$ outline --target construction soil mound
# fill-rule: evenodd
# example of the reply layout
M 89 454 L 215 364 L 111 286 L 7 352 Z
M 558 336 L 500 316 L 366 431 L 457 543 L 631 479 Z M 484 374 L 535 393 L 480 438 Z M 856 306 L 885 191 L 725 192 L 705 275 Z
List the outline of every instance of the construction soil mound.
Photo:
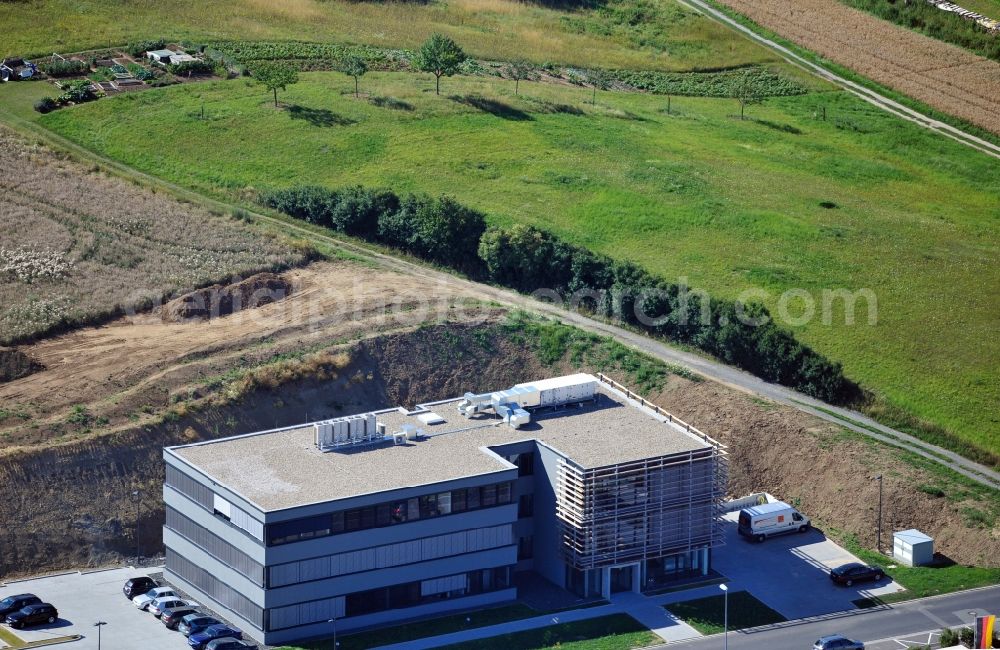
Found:
M 224 316 L 244 310 L 257 308 L 284 299 L 292 293 L 293 287 L 289 281 L 272 273 L 259 273 L 234 284 L 226 285 L 215 285 L 191 292 L 167 303 L 163 309 L 163 321 L 170 322 L 202 321 Z
M 24 377 L 44 368 L 43 366 L 16 348 L 0 347 L 0 383 L 12 381 Z

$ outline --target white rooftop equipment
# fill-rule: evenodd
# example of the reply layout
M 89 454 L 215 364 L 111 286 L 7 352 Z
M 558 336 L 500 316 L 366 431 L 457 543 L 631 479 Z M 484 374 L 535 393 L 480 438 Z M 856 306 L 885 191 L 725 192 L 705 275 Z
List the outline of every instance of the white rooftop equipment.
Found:
M 445 419 L 436 413 L 432 412 L 428 412 L 417 415 L 419 421 L 426 425 L 435 425 L 445 423 Z
M 385 431 L 384 426 L 379 427 L 375 414 L 369 413 L 313 423 L 316 446 L 322 451 L 328 451 L 349 445 L 370 444 L 381 442 L 385 437 Z
M 593 400 L 596 394 L 598 385 L 597 377 L 582 372 L 572 375 L 525 383 L 515 385 L 512 390 L 519 391 L 518 403 L 524 407 L 536 407 L 556 406 Z
M 915 528 L 894 533 L 893 540 L 893 558 L 902 564 L 909 566 L 923 566 L 933 563 L 933 539 Z

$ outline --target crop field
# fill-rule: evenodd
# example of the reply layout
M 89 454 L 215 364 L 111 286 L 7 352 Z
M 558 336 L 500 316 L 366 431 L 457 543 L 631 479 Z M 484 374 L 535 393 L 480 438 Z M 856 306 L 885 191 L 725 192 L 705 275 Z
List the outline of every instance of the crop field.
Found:
M 97 174 L 0 130 L 0 234 L 0 343 L 26 339 L 66 325 L 91 322 L 127 306 L 157 300 L 162 296 L 254 270 L 280 268 L 303 259 L 302 252 L 229 219 L 218 217 L 172 199 L 145 192 L 122 181 Z
M 414 48 L 436 31 L 465 43 L 469 53 L 480 58 L 509 59 L 513 51 L 540 64 L 546 62 L 591 67 L 679 70 L 722 67 L 776 60 L 771 53 L 671 0 L 581 2 L 578 6 L 599 8 L 568 10 L 547 8 L 547 3 L 518 2 L 514 0 L 457 0 L 446 2 L 353 2 L 345 0 L 239 0 L 223 3 L 182 0 L 166 3 L 125 0 L 106 2 L 95 0 L 35 0 L 28 7 L 18 2 L 0 2 L 0 23 L 3 35 L 0 54 L 39 55 L 103 47 L 137 40 L 162 38 L 198 41 L 242 39 L 251 40 L 303 40 L 323 43 L 333 41 L 397 48 Z M 551 5 L 573 7 L 573 3 Z
M 242 79 L 129 94 L 41 116 L 44 126 L 102 154 L 196 190 L 250 202 L 258 190 L 312 182 L 335 187 L 358 183 L 404 191 L 446 193 L 486 213 L 493 223 L 527 222 L 602 253 L 633 260 L 673 281 L 685 276 L 691 285 L 728 298 L 754 286 L 767 292 L 763 300 L 773 310 L 782 291 L 802 287 L 819 302 L 822 289 L 872 289 L 878 298 L 878 323 L 869 325 L 866 302 L 859 302 L 856 324 L 845 325 L 842 310 L 833 309 L 828 325 L 818 316 L 796 329 L 802 340 L 844 365 L 848 375 L 920 418 L 939 424 L 982 449 L 995 448 L 1000 392 L 994 360 L 1000 356 L 993 296 L 999 295 L 996 198 L 1000 188 L 998 162 L 880 112 L 845 93 L 827 91 L 770 99 L 749 109 L 750 120 L 740 121 L 735 100 L 675 96 L 669 116 L 663 96 L 603 91 L 593 107 L 590 88 L 522 82 L 520 96 L 503 80 L 462 77 L 444 79 L 440 98 L 433 94 L 433 79 L 407 73 L 373 73 L 362 78 L 363 97 L 355 99 L 352 80 L 336 73 L 309 73 L 280 97 L 284 108 L 274 110 L 265 91 Z M 0 99 L 16 104 L 15 89 L 1 88 Z
M 743 14 L 760 25 L 839 64 L 849 68 L 885 86 L 906 94 L 936 109 L 963 119 L 1000 135 L 1000 63 L 978 56 L 960 48 L 879 19 L 863 11 L 830 0 L 799 0 L 791 10 L 788 3 L 780 0 L 718 0 L 723 4 Z

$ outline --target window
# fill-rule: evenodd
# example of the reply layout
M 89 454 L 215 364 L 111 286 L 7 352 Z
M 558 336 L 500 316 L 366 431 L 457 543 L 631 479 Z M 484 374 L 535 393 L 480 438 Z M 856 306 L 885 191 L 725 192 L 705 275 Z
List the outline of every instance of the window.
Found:
M 345 513 L 345 530 L 349 532 L 359 530 L 361 527 L 361 515 L 360 510 L 350 510 Z
M 525 560 L 533 558 L 533 536 L 519 537 L 517 560 Z
M 467 505 L 470 510 L 476 509 L 480 507 L 480 490 L 477 486 L 476 488 L 471 488 L 467 490 Z
M 439 513 L 442 515 L 451 514 L 451 492 L 443 492 L 437 495 L 438 507 Z
M 506 504 L 511 502 L 511 483 L 505 483 L 497 485 L 497 500 L 499 504 Z
M 345 524 L 344 525 L 345 514 L 342 510 L 337 512 L 332 513 L 332 522 L 331 529 L 333 533 L 343 532 Z
M 534 474 L 534 452 L 527 452 L 518 455 L 515 463 L 518 467 L 518 473 L 519 477 L 529 476 Z
M 389 525 L 391 522 L 391 516 L 392 504 L 381 504 L 376 507 L 376 512 L 375 525 L 380 527 Z
M 452 512 L 462 512 L 466 510 L 466 490 L 462 489 L 463 490 L 454 490 L 451 494 L 451 506 Z
M 375 507 L 367 507 L 362 509 L 361 510 L 361 529 L 367 529 L 375 527 Z
M 275 545 L 289 543 L 311 538 L 327 536 L 331 534 L 331 516 L 325 516 L 313 517 L 275 524 L 267 526 L 268 534 L 268 544 Z
M 481 493 L 481 507 L 488 507 L 495 506 L 497 502 L 497 486 L 493 485 L 488 486 L 483 486 Z
M 519 499 L 518 510 L 518 517 L 521 518 L 533 517 L 533 494 L 527 494 L 525 495 L 521 495 Z
M 435 517 L 439 515 L 439 511 L 437 505 L 437 494 L 432 494 L 419 497 L 420 517 L 423 518 Z

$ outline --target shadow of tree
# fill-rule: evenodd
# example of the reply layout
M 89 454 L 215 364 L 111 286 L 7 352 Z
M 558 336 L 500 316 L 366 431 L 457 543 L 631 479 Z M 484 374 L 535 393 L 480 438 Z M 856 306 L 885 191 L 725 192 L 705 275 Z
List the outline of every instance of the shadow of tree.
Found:
M 415 107 L 412 104 L 392 97 L 372 96 L 368 99 L 370 103 L 378 107 L 387 108 L 397 110 L 413 111 Z
M 585 115 L 584 111 L 578 107 L 572 105 L 560 103 L 556 103 L 545 100 L 528 97 L 524 99 L 532 105 L 532 112 L 547 114 L 564 114 L 580 116 Z
M 327 109 L 319 109 L 304 107 L 300 105 L 290 105 L 287 110 L 291 118 L 305 121 L 317 127 L 325 127 L 342 126 L 354 124 L 355 120 L 339 115 Z
M 454 95 L 449 97 L 452 101 L 469 106 L 476 109 L 507 120 L 518 121 L 528 121 L 533 120 L 531 115 L 506 103 L 476 95 L 458 96 Z
M 802 130 L 792 125 L 778 123 L 767 120 L 755 118 L 750 118 L 750 120 L 756 123 L 778 131 L 794 134 L 802 134 Z

